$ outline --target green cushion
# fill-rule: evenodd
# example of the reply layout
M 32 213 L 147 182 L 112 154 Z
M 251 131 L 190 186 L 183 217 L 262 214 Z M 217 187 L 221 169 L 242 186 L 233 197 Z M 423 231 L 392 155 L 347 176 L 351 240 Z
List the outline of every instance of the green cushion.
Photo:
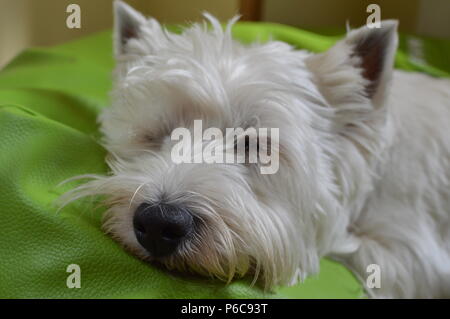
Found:
M 86 199 L 75 202 L 58 213 L 55 201 L 61 194 L 75 186 L 73 182 L 61 187 L 57 184 L 75 175 L 108 172 L 104 161 L 105 151 L 96 141 L 98 137 L 96 115 L 101 108 L 108 105 L 108 92 L 111 86 L 110 74 L 113 64 L 110 31 L 55 47 L 28 49 L 15 58 L 0 74 L 0 297 L 5 298 L 238 298 L 282 297 L 333 298 L 353 298 L 362 296 L 362 287 L 352 274 L 340 264 L 324 259 L 320 274 L 295 287 L 283 288 L 274 293 L 265 292 L 257 287 L 250 287 L 248 280 L 240 280 L 227 285 L 217 281 L 170 274 L 134 258 L 100 230 L 102 209 L 92 200 Z M 321 51 L 330 46 L 338 38 L 322 36 L 282 25 L 239 23 L 234 27 L 234 35 L 243 41 L 264 40 L 271 34 L 276 38 L 313 51 Z M 68 289 L 66 267 L 71 264 L 78 264 L 81 268 L 81 289 Z M 449 69 L 438 70 L 434 65 L 418 66 L 399 55 L 403 68 L 423 70 L 436 75 L 446 74 Z

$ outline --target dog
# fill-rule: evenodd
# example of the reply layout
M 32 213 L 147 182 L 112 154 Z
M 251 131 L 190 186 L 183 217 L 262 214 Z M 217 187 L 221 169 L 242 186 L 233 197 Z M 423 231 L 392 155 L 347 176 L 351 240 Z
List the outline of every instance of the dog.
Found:
M 180 34 L 169 33 L 153 18 L 148 19 L 123 2 L 115 1 L 114 51 L 117 64 L 113 75 L 112 104 L 101 113 L 99 121 L 111 174 L 107 176 L 87 175 L 90 179 L 64 195 L 66 203 L 85 196 L 106 196 L 105 230 L 129 251 L 144 260 L 160 263 L 169 269 L 217 278 L 226 282 L 248 275 L 268 290 L 280 285 L 294 284 L 319 271 L 319 260 L 325 256 L 343 263 L 360 279 L 370 297 L 387 298 L 415 298 L 450 297 L 450 84 L 448 80 L 432 78 L 426 75 L 393 70 L 393 63 L 398 41 L 396 20 L 382 21 L 380 28 L 363 27 L 351 31 L 328 51 L 317 54 L 295 49 L 284 42 L 274 41 L 244 45 L 232 39 L 231 29 L 237 18 L 232 19 L 225 28 L 212 16 L 204 14 L 209 23 L 191 25 Z M 171 132 L 180 127 L 192 133 L 195 120 L 200 120 L 204 128 L 215 128 L 222 132 L 227 128 L 279 128 L 279 143 L 270 151 L 279 153 L 279 169 L 274 174 L 261 174 L 260 163 L 175 163 L 172 156 L 175 143 Z M 380 267 L 380 285 L 374 288 L 367 285 L 368 265 Z M 257 141 L 257 148 L 268 148 Z

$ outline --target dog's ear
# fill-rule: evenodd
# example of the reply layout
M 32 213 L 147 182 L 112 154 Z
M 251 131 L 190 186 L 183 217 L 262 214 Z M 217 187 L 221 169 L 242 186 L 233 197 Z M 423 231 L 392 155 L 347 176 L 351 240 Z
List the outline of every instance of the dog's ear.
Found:
M 397 28 L 398 22 L 394 20 L 382 21 L 380 28 L 370 28 L 366 26 L 349 32 L 345 39 L 341 40 L 325 53 L 315 55 L 308 58 L 306 63 L 314 74 L 320 90 L 332 106 L 345 105 L 370 101 L 376 107 L 383 104 L 393 69 L 393 63 L 398 41 Z
M 114 9 L 114 46 L 115 54 L 118 55 L 125 53 L 126 44 L 129 40 L 138 38 L 139 36 L 141 26 L 146 22 L 146 18 L 140 13 L 125 3 L 119 0 L 115 0 L 113 5 Z

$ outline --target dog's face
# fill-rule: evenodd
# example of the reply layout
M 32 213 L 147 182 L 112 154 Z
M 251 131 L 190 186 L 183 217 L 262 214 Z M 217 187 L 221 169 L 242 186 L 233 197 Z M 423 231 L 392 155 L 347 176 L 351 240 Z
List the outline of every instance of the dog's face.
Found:
M 348 249 L 343 235 L 347 220 L 342 213 L 342 192 L 336 170 L 338 136 L 346 124 L 332 104 L 345 104 L 363 109 L 380 99 L 380 90 L 365 92 L 374 81 L 382 82 L 387 75 L 383 68 L 366 77 L 361 70 L 362 60 L 354 53 L 352 42 L 361 41 L 362 36 L 355 33 L 351 39 L 339 44 L 327 54 L 316 55 L 294 50 L 282 41 L 244 46 L 232 40 L 229 27 L 224 31 L 214 18 L 209 18 L 212 28 L 196 24 L 179 35 L 167 32 L 153 19 L 148 20 L 122 2 L 116 2 L 115 49 L 117 61 L 111 107 L 106 109 L 100 118 L 105 145 L 111 154 L 107 160 L 113 175 L 106 177 L 98 177 L 74 191 L 75 196 L 106 194 L 108 208 L 104 228 L 129 250 L 145 260 L 157 260 L 171 269 L 194 272 L 227 280 L 250 273 L 261 279 L 266 287 L 292 282 L 318 270 L 318 260 L 324 253 Z M 264 144 L 256 137 L 257 148 L 278 154 L 278 169 L 272 174 L 261 174 L 261 163 L 174 163 L 173 148 L 178 143 L 171 138 L 174 129 L 185 128 L 194 135 L 194 120 L 202 120 L 203 129 L 216 128 L 225 133 L 227 128 L 277 128 L 280 135 L 275 144 L 268 136 Z M 392 26 L 380 41 L 386 48 L 391 40 Z M 383 52 L 383 62 L 392 58 Z

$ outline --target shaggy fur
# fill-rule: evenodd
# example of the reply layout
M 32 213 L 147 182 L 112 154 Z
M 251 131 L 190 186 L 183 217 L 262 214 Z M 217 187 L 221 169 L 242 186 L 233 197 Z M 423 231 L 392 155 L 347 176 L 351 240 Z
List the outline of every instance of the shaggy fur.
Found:
M 195 23 L 180 35 L 169 33 L 154 19 L 147 19 L 123 3 L 116 1 L 115 52 L 117 61 L 111 107 L 104 110 L 99 119 L 109 157 L 111 176 L 88 176 L 91 180 L 65 195 L 65 201 L 70 201 L 89 195 L 106 195 L 105 229 L 127 249 L 143 259 L 154 260 L 137 241 L 133 231 L 132 218 L 135 210 L 142 202 L 162 202 L 187 207 L 202 222 L 193 237 L 182 244 L 174 254 L 158 260 L 170 269 L 194 272 L 228 281 L 250 273 L 267 288 L 297 282 L 319 271 L 319 258 L 327 256 L 345 263 L 365 284 L 368 264 L 379 264 L 381 271 L 381 288 L 367 289 L 369 295 L 377 297 L 450 297 L 450 128 L 450 83 L 446 80 L 434 79 L 425 75 L 393 71 L 392 66 L 397 44 L 396 21 L 384 21 L 380 29 L 355 29 L 326 53 L 316 54 L 295 50 L 284 42 L 272 41 L 245 46 L 232 40 L 230 31 L 234 18 L 224 30 L 215 18 L 205 14 L 212 27 Z M 260 127 L 280 129 L 280 169 L 275 175 L 261 175 L 257 164 L 174 164 L 170 156 L 172 146 L 171 131 L 178 127 L 191 128 L 194 119 L 203 119 L 203 128 Z

